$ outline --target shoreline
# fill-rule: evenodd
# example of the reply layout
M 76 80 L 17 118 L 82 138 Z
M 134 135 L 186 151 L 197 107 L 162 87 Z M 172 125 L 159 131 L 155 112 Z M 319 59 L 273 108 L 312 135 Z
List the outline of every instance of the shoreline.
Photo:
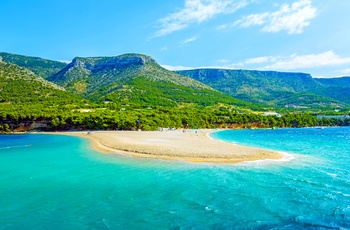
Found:
M 258 148 L 243 146 L 213 139 L 208 135 L 212 132 L 218 130 L 186 130 L 186 132 L 177 130 L 173 131 L 100 131 L 68 132 L 46 133 L 47 134 L 54 134 L 81 137 L 90 140 L 91 146 L 94 150 L 100 151 L 109 154 L 120 154 L 140 158 L 146 158 L 175 161 L 182 161 L 194 163 L 236 164 L 243 162 L 249 162 L 265 160 L 282 160 L 285 156 L 278 152 L 270 150 Z

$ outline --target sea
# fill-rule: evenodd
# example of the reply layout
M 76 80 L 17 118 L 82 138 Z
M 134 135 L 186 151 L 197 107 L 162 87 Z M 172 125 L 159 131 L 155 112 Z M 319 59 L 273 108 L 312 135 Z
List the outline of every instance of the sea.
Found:
M 139 159 L 117 154 L 105 154 L 92 150 L 88 140 L 70 136 L 34 134 L 0 136 L 0 229 L 241 229 L 350 229 L 350 127 L 343 128 L 312 128 L 263 130 L 238 130 L 218 131 L 210 134 L 211 138 L 230 143 L 274 150 L 283 153 L 285 157 L 281 160 L 275 161 L 269 160 L 222 165 L 151 159 Z

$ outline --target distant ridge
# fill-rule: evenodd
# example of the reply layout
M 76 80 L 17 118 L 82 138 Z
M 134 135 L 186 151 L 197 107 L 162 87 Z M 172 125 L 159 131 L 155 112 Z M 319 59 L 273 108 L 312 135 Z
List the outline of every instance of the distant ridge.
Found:
M 343 76 L 345 77 L 331 78 L 315 78 L 315 80 L 325 85 L 330 86 L 346 86 L 350 87 L 350 76 Z
M 326 96 L 338 99 L 348 104 L 350 104 L 350 77 L 340 77 L 338 78 L 316 78 L 315 80 L 319 82 L 325 86 L 323 89 L 321 89 L 319 93 Z
M 176 73 L 193 78 L 218 90 L 237 98 L 255 103 L 267 103 L 274 106 L 287 106 L 291 104 L 296 105 L 319 106 L 329 106 L 350 104 L 350 98 L 339 97 L 338 95 L 326 93 L 332 83 L 326 84 L 326 80 L 320 80 L 312 78 L 310 74 L 302 73 L 292 73 L 272 71 L 242 70 L 212 69 L 197 69 L 191 70 L 176 71 Z M 330 82 L 337 82 L 342 79 L 330 80 Z M 344 89 L 344 86 L 338 90 Z

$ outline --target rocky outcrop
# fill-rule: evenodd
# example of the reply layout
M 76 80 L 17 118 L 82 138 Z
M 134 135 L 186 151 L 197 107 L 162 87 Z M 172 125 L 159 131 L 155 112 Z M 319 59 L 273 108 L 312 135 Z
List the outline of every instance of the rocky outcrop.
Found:
M 123 55 L 114 57 L 100 57 L 84 58 L 78 57 L 74 58 L 72 62 L 68 65 L 68 68 L 73 68 L 71 67 L 86 69 L 90 71 L 96 72 L 100 70 L 107 69 L 112 69 L 112 68 L 116 69 L 131 68 L 137 66 L 141 67 L 142 66 L 146 64 L 147 62 L 156 63 L 156 61 L 152 58 L 144 55 L 134 54 L 136 55 L 130 54 L 125 54 L 127 55 Z
M 162 81 L 171 82 L 178 85 L 186 86 L 196 88 L 201 88 L 212 89 L 190 78 L 179 75 L 163 68 L 151 57 L 140 54 L 125 54 L 114 57 L 94 57 L 86 58 L 78 57 L 74 58 L 70 64 L 49 79 L 51 81 L 78 94 L 89 94 L 102 88 L 115 88 L 117 84 L 121 86 L 126 82 L 138 77 L 144 77 L 154 81 Z

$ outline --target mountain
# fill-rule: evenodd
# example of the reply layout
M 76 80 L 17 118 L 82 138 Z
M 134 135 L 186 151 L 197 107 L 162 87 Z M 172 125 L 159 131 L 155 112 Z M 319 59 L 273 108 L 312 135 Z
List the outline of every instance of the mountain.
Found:
M 77 57 L 61 71 L 49 78 L 49 80 L 57 83 L 79 94 L 87 92 L 88 93 L 104 86 L 116 83 L 122 83 L 132 79 L 136 76 L 143 76 L 153 81 L 158 81 L 165 80 L 180 85 L 195 88 L 209 89 L 211 88 L 194 80 L 174 73 L 159 66 L 155 60 L 149 56 L 137 54 L 127 54 L 115 57 L 95 57 L 85 58 Z
M 350 105 L 350 77 L 326 79 L 316 79 L 305 73 L 288 73 L 271 71 L 238 70 L 216 69 L 200 69 L 174 72 L 164 69 L 151 57 L 139 54 L 126 54 L 114 57 L 92 57 L 86 58 L 76 57 L 70 64 L 39 58 L 0 52 L 0 61 L 12 63 L 32 71 L 33 73 L 58 85 L 70 92 L 96 102 L 114 102 L 120 105 L 131 105 L 135 107 L 177 106 L 183 103 L 206 106 L 221 103 L 251 108 L 280 107 L 333 107 Z
M 246 106 L 249 104 L 233 98 L 191 78 L 183 76 L 163 68 L 152 58 L 148 56 L 139 54 L 125 54 L 114 57 L 91 57 L 87 58 L 77 57 L 59 72 L 48 78 L 48 80 L 53 82 L 76 94 L 81 95 L 96 102 L 107 102 L 112 101 L 127 104 L 139 105 L 143 107 L 160 105 L 165 106 L 174 106 L 180 103 L 193 103 L 203 105 L 212 105 L 220 102 L 222 103 Z
M 343 76 L 345 77 L 333 78 L 315 78 L 315 80 L 325 85 L 329 86 L 333 86 L 350 87 L 350 76 Z
M 3 110 L 5 105 L 10 105 L 14 104 L 21 105 L 36 105 L 40 107 L 51 107 L 57 105 L 61 105 L 65 106 L 72 103 L 81 101 L 82 99 L 66 91 L 62 88 L 36 75 L 31 71 L 29 70 L 10 63 L 0 62 L 0 104 Z
M 46 79 L 59 71 L 64 68 L 67 64 L 62 62 L 50 60 L 45 59 L 37 57 L 32 57 L 14 54 L 2 52 L 0 52 L 0 61 L 1 61 L 18 65 L 18 66 L 26 68 L 30 70 L 37 75 L 45 79 Z
M 320 90 L 319 89 L 319 93 L 326 96 L 340 100 L 348 104 L 350 104 L 350 77 L 341 77 L 339 78 L 316 78 L 315 80 L 319 82 L 325 86 L 326 87 Z
M 267 103 L 274 106 L 283 107 L 287 105 L 300 106 L 300 105 L 328 107 L 334 105 L 339 105 L 350 104 L 349 98 L 346 102 L 341 98 L 334 95 L 333 96 L 326 93 L 330 85 L 325 85 L 325 83 L 312 78 L 310 74 L 300 73 L 293 73 L 269 71 L 241 70 L 213 69 L 196 69 L 194 70 L 175 71 L 179 74 L 190 77 L 212 87 L 217 90 L 228 94 L 239 99 L 255 103 Z

